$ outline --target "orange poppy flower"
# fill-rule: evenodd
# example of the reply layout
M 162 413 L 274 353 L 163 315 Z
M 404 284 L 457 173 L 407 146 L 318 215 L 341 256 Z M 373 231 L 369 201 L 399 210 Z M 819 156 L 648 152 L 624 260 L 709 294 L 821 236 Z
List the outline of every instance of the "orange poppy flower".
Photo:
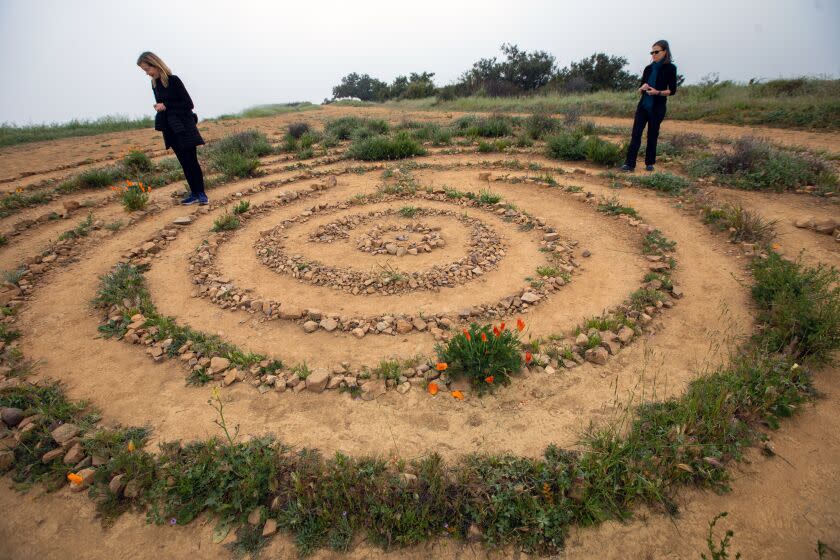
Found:
M 494 325 L 493 330 L 494 336 L 499 337 L 500 335 L 500 331 L 497 326 L 496 328 Z
M 435 396 L 438 392 L 439 388 L 437 384 L 433 382 L 430 382 L 427 387 L 427 392 L 428 390 L 429 394 Z
M 463 333 L 467 341 L 471 341 L 471 336 L 468 330 L 464 329 Z
M 501 322 L 499 329 L 500 331 L 504 331 L 506 327 L 506 326 L 505 322 Z
M 530 351 L 526 351 L 525 356 L 526 365 L 527 364 L 529 364 L 532 360 L 532 355 Z
M 133 441 L 134 440 L 129 440 L 128 444 L 127 445 L 127 449 L 130 453 L 131 452 L 135 451 L 136 447 Z
M 493 384 L 494 382 L 494 376 L 489 376 L 485 378 L 485 381 L 489 384 Z
M 481 335 L 482 342 L 487 342 L 488 338 L 487 339 L 486 333 L 482 332 Z
M 464 400 L 464 396 L 462 392 L 458 390 L 456 390 L 451 392 L 452 397 L 458 400 Z
M 67 475 L 67 479 L 71 482 L 76 484 L 80 484 L 83 482 L 83 478 L 77 474 L 75 473 L 68 473 Z
M 519 332 L 523 331 L 525 327 L 525 323 L 520 319 L 517 319 L 517 328 Z
M 448 368 L 448 364 L 444 362 L 440 362 L 435 365 L 437 371 L 444 371 Z

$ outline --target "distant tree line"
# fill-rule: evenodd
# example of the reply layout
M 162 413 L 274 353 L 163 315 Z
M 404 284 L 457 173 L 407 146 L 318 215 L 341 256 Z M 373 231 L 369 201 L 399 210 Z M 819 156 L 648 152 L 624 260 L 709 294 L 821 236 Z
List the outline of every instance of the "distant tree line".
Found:
M 394 99 L 408 99 L 436 96 L 443 100 L 474 95 L 483 95 L 496 97 L 521 95 L 539 92 L 566 93 L 582 93 L 606 90 L 615 91 L 631 90 L 637 87 L 639 76 L 624 70 L 628 63 L 625 57 L 597 53 L 562 68 L 558 68 L 556 58 L 546 51 L 524 51 L 514 44 L 502 44 L 501 49 L 504 58 L 483 58 L 474 63 L 471 68 L 463 73 L 454 84 L 437 87 L 432 80 L 434 72 L 411 73 L 408 77 L 399 76 L 390 84 L 366 74 L 351 73 L 343 77 L 340 84 L 333 88 L 333 98 L 353 97 L 366 101 L 384 101 Z M 679 75 L 680 83 L 684 80 Z

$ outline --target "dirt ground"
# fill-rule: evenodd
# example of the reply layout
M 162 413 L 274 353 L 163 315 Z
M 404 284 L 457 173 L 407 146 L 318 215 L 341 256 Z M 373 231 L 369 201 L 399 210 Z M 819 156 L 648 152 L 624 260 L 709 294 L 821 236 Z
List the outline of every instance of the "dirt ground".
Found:
M 549 442 L 573 448 L 583 427 L 619 417 L 630 403 L 679 395 L 697 374 L 716 366 L 754 325 L 744 256 L 673 200 L 636 188 L 613 189 L 597 167 L 548 161 L 539 154 L 445 154 L 435 149 L 419 161 L 437 167 L 412 171 L 420 185 L 444 185 L 475 192 L 488 187 L 510 203 L 554 225 L 561 236 L 592 252 L 570 283 L 524 315 L 530 336 L 568 335 L 576 325 L 618 303 L 639 286 L 646 269 L 637 228 L 594 211 L 595 207 L 568 193 L 525 182 L 479 179 L 479 172 L 524 177 L 528 171 L 501 170 L 492 160 L 515 158 L 566 170 L 554 176 L 561 185 L 577 185 L 599 197 L 616 197 L 677 243 L 675 281 L 686 295 L 656 320 L 656 327 L 603 366 L 588 364 L 554 374 L 530 373 L 495 395 L 458 401 L 441 395 L 433 398 L 415 386 L 405 396 L 392 391 L 372 402 L 362 402 L 338 391 L 261 394 L 242 382 L 224 389 L 227 416 L 240 425 L 243 438 L 271 431 L 289 445 L 317 447 L 325 453 L 379 454 L 410 459 L 434 450 L 450 460 L 469 452 L 504 452 L 537 457 Z M 680 494 L 681 515 L 675 519 L 640 509 L 631 521 L 575 530 L 561 558 L 697 558 L 704 550 L 708 522 L 722 510 L 730 514 L 717 528 L 734 530 L 733 548 L 748 558 L 817 558 L 817 540 L 840 552 L 840 370 L 830 367 L 816 373 L 816 386 L 824 395 L 771 435 L 779 455 L 771 459 L 751 450 L 748 460 L 732 467 L 732 491 L 724 495 L 688 490 Z M 151 197 L 163 210 L 86 245 L 80 261 L 50 272 L 20 312 L 21 349 L 38 364 L 36 377 L 62 380 L 71 399 L 87 399 L 102 412 L 104 424 L 147 425 L 153 429 L 152 447 L 165 440 L 204 438 L 216 433 L 213 410 L 206 403 L 211 389 L 186 386 L 182 367 L 173 359 L 154 365 L 142 349 L 98 337 L 99 314 L 90 305 L 101 277 L 127 252 L 185 211 L 171 196 L 184 188 L 182 182 L 155 190 Z M 330 367 L 341 362 L 374 365 L 385 358 L 432 354 L 435 342 L 429 333 L 355 338 L 345 333 L 304 333 L 298 324 L 281 321 L 260 322 L 248 313 L 224 311 L 207 300 L 193 297 L 187 259 L 224 208 L 201 214 L 157 257 L 145 278 L 159 312 L 249 350 L 283 358 L 284 363 Z M 220 249 L 217 260 L 221 273 L 264 296 L 336 313 L 442 313 L 498 299 L 520 286 L 546 261 L 537 238 L 492 214 L 469 211 L 502 236 L 508 251 L 497 269 L 455 288 L 393 296 L 356 296 L 299 281 L 266 268 L 252 248 L 260 233 L 312 206 L 312 200 L 289 204 L 250 222 Z M 211 543 L 209 520 L 176 528 L 148 526 L 141 515 L 123 515 L 112 528 L 101 529 L 89 499 L 69 492 L 17 494 L 4 477 L 0 491 L 0 558 L 229 557 L 227 550 Z M 61 178 L 118 160 L 129 148 L 163 156 L 157 132 L 141 130 L 0 149 L 0 190 L 36 189 L 43 180 Z M 798 217 L 838 217 L 834 201 L 801 195 L 750 193 L 717 188 L 713 194 L 721 200 L 740 203 L 777 223 L 780 248 L 789 256 L 801 255 L 806 262 L 840 266 L 839 244 L 830 237 L 792 226 Z M 201 130 L 208 141 L 240 129 L 258 128 L 277 141 L 288 123 L 303 120 L 318 128 L 328 119 L 349 114 L 401 120 L 450 121 L 454 113 L 400 113 L 379 108 L 327 107 L 317 111 L 257 119 L 203 124 Z M 310 220 L 289 229 L 285 250 L 341 267 L 373 268 L 389 261 L 341 244 L 325 246 L 306 242 L 315 227 L 338 216 L 398 204 L 382 203 Z M 840 153 L 840 135 L 667 121 L 662 132 L 691 131 L 713 138 L 757 134 L 778 143 Z M 420 547 L 386 553 L 363 542 L 341 558 L 507 558 L 518 554 L 438 540 Z M 0 248 L 0 268 L 10 271 L 85 216 L 79 213 L 68 219 L 34 225 Z M 382 170 L 339 174 L 336 186 L 318 195 L 316 203 L 333 203 L 376 191 Z M 439 220 L 448 246 L 406 265 L 418 268 L 463 257 L 469 232 L 455 219 Z M 212 199 L 300 173 L 282 170 L 283 158 L 268 156 L 263 163 L 269 175 L 218 186 L 209 192 Z M 109 192 L 72 197 L 102 202 L 93 215 L 107 222 L 127 216 Z M 60 200 L 0 220 L 0 231 L 61 207 Z M 263 554 L 267 557 L 293 557 L 293 541 L 280 534 Z M 246 197 L 255 205 L 273 198 L 279 191 L 308 186 L 311 178 Z M 310 169 L 340 171 L 353 162 L 316 163 Z M 458 209 L 447 203 L 419 201 L 416 206 Z M 601 124 L 629 126 L 628 119 L 594 119 Z M 321 550 L 315 558 L 340 557 Z

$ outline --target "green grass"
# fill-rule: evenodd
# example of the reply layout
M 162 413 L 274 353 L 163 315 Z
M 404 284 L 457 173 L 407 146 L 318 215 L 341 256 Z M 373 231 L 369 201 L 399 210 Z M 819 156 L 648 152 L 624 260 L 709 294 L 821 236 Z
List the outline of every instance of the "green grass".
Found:
M 627 179 L 633 184 L 675 196 L 683 193 L 686 189 L 690 188 L 691 184 L 688 180 L 680 176 L 669 173 L 657 172 L 643 175 L 628 175 Z
M 480 189 L 478 196 L 478 201 L 483 204 L 491 205 L 496 204 L 502 200 L 502 196 L 499 194 L 491 191 L 487 189 Z
M 250 207 L 250 201 L 245 200 L 241 200 L 233 207 L 233 211 L 234 215 L 239 215 L 244 213 L 248 211 Z
M 148 117 L 133 119 L 123 116 L 106 116 L 96 119 L 81 120 L 75 119 L 65 123 L 57 123 L 19 126 L 14 124 L 4 123 L 0 126 L 0 146 L 8 146 L 26 143 L 61 139 L 65 138 L 87 136 L 106 133 L 140 129 L 153 129 L 154 120 Z
M 366 161 L 389 160 L 403 159 L 426 154 L 426 150 L 405 132 L 399 132 L 394 137 L 374 136 L 354 141 L 346 153 L 348 158 Z
M 127 211 L 131 212 L 144 209 L 147 205 L 149 200 L 149 194 L 146 192 L 145 188 L 138 184 L 132 184 L 123 191 L 121 195 L 121 202 L 123 206 Z
M 74 228 L 66 231 L 59 235 L 58 239 L 61 240 L 74 239 L 87 236 L 94 222 L 92 213 L 89 213 L 86 219 L 81 222 Z
M 668 103 L 668 119 L 695 120 L 741 125 L 840 131 L 840 80 L 804 79 L 794 94 L 780 92 L 771 85 L 789 80 L 774 80 L 765 84 L 752 85 L 725 83 L 710 96 L 708 89 L 698 85 L 681 86 L 675 98 Z M 600 91 L 593 93 L 567 95 L 551 93 L 540 93 L 532 96 L 500 97 L 473 96 L 444 101 L 433 98 L 387 102 L 384 106 L 402 109 L 476 112 L 541 113 L 563 113 L 576 112 L 580 114 L 632 118 L 640 96 L 635 91 L 623 92 Z
M 315 105 L 309 102 L 291 102 L 293 103 L 273 104 L 265 104 L 253 106 L 233 114 L 224 114 L 212 120 L 224 120 L 250 118 L 258 118 L 274 116 L 284 114 L 308 111 L 321 109 L 320 105 Z
M 240 225 L 240 219 L 234 214 L 228 213 L 226 212 L 214 220 L 214 224 L 210 231 L 218 232 L 236 230 Z
M 622 215 L 622 214 L 630 216 L 634 218 L 638 218 L 639 214 L 633 207 L 623 206 L 617 198 L 613 197 L 613 198 L 600 202 L 597 207 L 598 211 L 610 215 Z
M 713 226 L 719 230 L 729 232 L 730 239 L 737 242 L 757 243 L 766 246 L 770 244 L 776 235 L 775 228 L 777 221 L 773 220 L 769 221 L 739 205 L 725 204 L 718 207 L 707 206 L 703 208 L 703 221 Z
M 409 205 L 405 205 L 399 209 L 399 214 L 403 217 L 407 218 L 411 218 L 415 216 L 419 209 L 417 207 Z

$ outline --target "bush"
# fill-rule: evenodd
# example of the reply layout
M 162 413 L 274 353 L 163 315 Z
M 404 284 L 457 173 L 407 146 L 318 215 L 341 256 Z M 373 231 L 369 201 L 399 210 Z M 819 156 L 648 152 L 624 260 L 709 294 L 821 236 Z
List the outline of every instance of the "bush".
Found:
M 297 154 L 298 159 L 304 160 L 305 159 L 311 159 L 314 155 L 314 148 L 310 147 L 300 149 Z
M 527 136 L 534 140 L 538 140 L 553 132 L 559 128 L 559 123 L 548 114 L 539 113 L 535 113 L 526 118 L 524 124 L 524 131 Z
M 609 166 L 615 166 L 624 159 L 624 150 L 617 145 L 594 136 L 590 136 L 584 143 L 584 147 L 586 155 L 586 159 L 592 162 Z
M 372 120 L 355 117 L 342 117 L 337 119 L 329 121 L 325 127 L 325 135 L 329 135 L 341 140 L 347 140 L 353 138 L 364 138 L 387 133 L 389 128 L 387 122 L 383 120 Z
M 647 175 L 631 175 L 629 178 L 630 182 L 636 185 L 652 189 L 672 195 L 678 195 L 691 186 L 690 182 L 684 178 L 670 173 L 660 173 L 658 172 Z
M 248 177 L 254 175 L 256 170 L 259 166 L 259 159 L 236 153 L 222 153 L 214 156 L 212 165 L 214 170 L 218 171 L 227 179 Z
M 236 204 L 233 208 L 233 212 L 237 215 L 242 214 L 248 211 L 250 207 L 250 201 L 242 200 Z
M 518 373 L 522 366 L 521 347 L 517 332 L 506 328 L 489 325 L 479 326 L 473 322 L 468 330 L 451 338 L 445 345 L 438 344 L 435 348 L 439 361 L 446 364 L 452 377 L 465 376 L 470 382 L 480 393 L 497 385 L 509 385 L 511 374 Z
M 729 231 L 731 241 L 758 243 L 768 245 L 776 235 L 775 230 L 776 221 L 767 221 L 757 214 L 749 211 L 740 205 L 726 204 L 718 208 L 707 207 L 703 209 L 703 222 L 714 226 L 721 231 Z
M 760 309 L 760 320 L 766 323 L 760 339 L 772 351 L 788 351 L 797 358 L 810 358 L 819 363 L 830 361 L 832 352 L 840 347 L 840 292 L 838 271 L 820 264 L 815 268 L 805 267 L 802 263 L 785 260 L 772 250 L 766 260 L 756 259 L 752 267 L 755 280 L 752 294 Z
M 208 157 L 214 170 L 220 172 L 226 179 L 253 176 L 259 164 L 259 157 L 272 153 L 272 148 L 264 134 L 254 130 L 250 130 L 226 136 L 212 145 L 208 151 Z
M 308 124 L 303 122 L 299 122 L 297 123 L 293 123 L 288 125 L 287 129 L 290 136 L 295 139 L 299 139 L 303 134 L 309 132 L 310 128 Z
M 229 231 L 237 229 L 240 225 L 240 220 L 235 214 L 225 213 L 214 220 L 214 224 L 210 231 L 214 232 Z
M 552 158 L 562 160 L 580 161 L 586 159 L 586 149 L 583 135 L 575 133 L 568 133 L 564 132 L 547 139 L 547 155 Z
M 149 157 L 143 151 L 132 151 L 124 158 L 123 162 L 125 167 L 135 172 L 150 172 L 153 168 L 153 164 Z
M 409 157 L 427 154 L 419 143 L 411 139 L 406 132 L 400 132 L 392 138 L 377 136 L 353 142 L 347 152 L 349 158 L 367 161 L 404 159 Z
M 111 185 L 123 177 L 124 173 L 118 167 L 107 167 L 109 168 L 93 169 L 82 172 L 77 178 L 75 186 L 76 189 L 89 188 L 101 188 Z
M 130 212 L 144 209 L 148 203 L 149 197 L 148 193 L 151 191 L 151 187 L 144 187 L 142 183 L 129 183 L 129 184 L 122 193 L 121 198 L 122 203 L 125 209 Z

